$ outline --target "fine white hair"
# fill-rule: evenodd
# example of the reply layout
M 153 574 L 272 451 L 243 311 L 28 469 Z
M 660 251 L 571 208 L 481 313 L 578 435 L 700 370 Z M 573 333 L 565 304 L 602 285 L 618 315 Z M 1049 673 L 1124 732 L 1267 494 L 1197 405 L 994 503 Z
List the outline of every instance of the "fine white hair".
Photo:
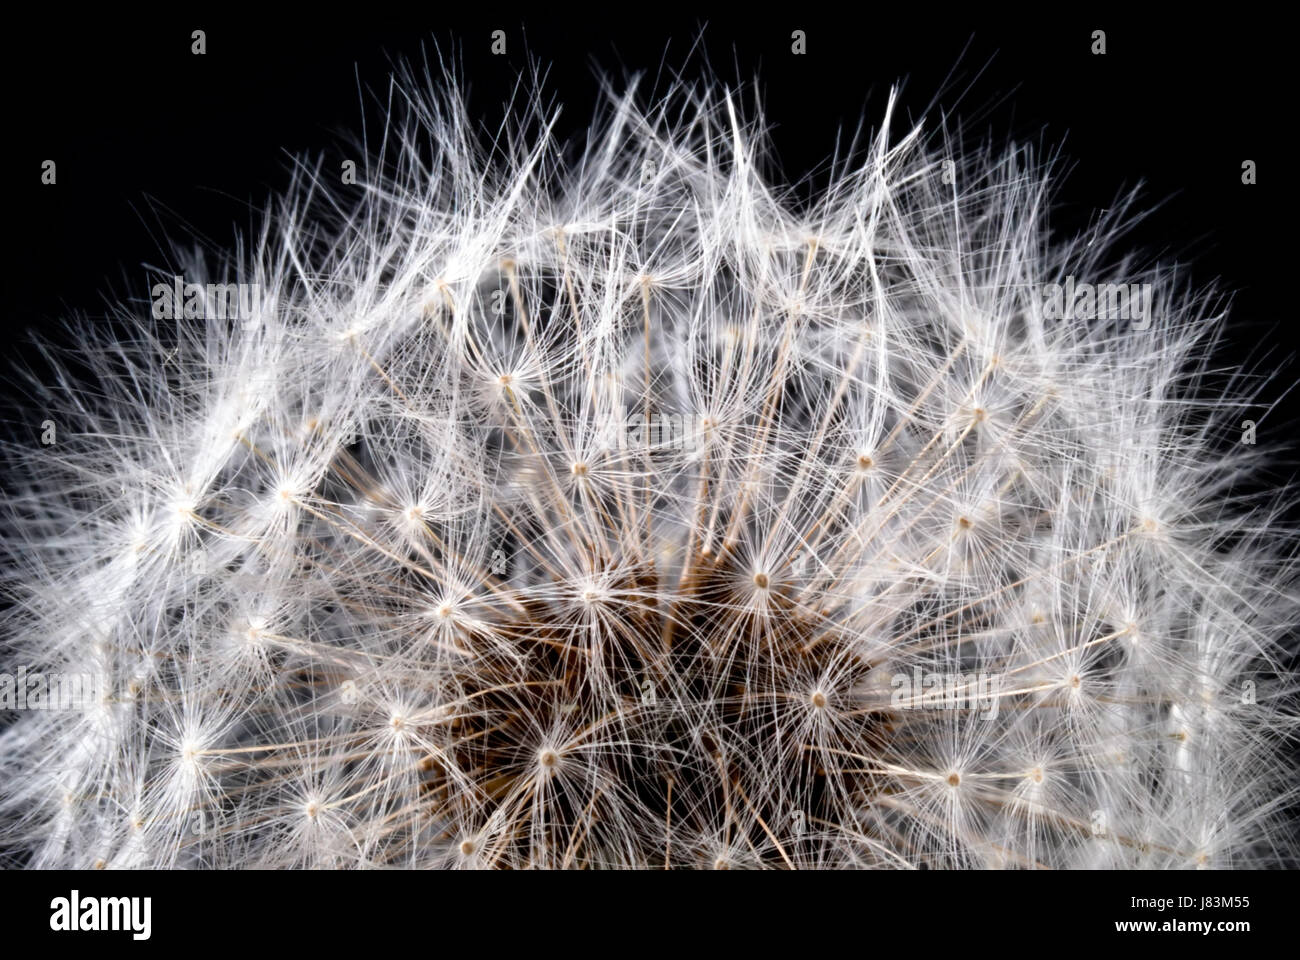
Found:
M 582 143 L 558 143 L 548 102 L 525 80 L 506 123 L 485 139 L 450 77 L 434 92 L 410 73 L 394 88 L 384 133 L 350 176 L 305 162 L 259 234 L 227 259 L 185 262 L 183 284 L 242 285 L 241 315 L 124 301 L 117 333 L 76 322 L 74 356 L 31 385 L 31 404 L 60 429 L 57 443 L 8 445 L 2 665 L 16 709 L 16 674 L 83 677 L 96 695 L 77 709 L 30 699 L 0 732 L 0 861 L 37 867 L 1253 867 L 1295 862 L 1287 808 L 1293 799 L 1295 540 L 1277 493 L 1251 493 L 1259 448 L 1239 440 L 1259 381 L 1212 368 L 1226 304 L 1118 246 L 1135 208 L 1129 194 L 1074 239 L 1050 233 L 1050 164 L 1024 145 L 971 148 L 943 123 L 898 134 L 893 95 L 877 129 L 830 164 L 827 186 L 808 202 L 767 176 L 764 116 L 749 94 L 708 80 L 655 95 L 612 89 Z

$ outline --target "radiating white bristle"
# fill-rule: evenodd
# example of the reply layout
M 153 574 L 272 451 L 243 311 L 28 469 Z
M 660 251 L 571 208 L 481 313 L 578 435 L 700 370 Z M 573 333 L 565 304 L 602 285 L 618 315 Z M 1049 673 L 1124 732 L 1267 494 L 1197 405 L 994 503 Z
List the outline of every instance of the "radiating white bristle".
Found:
M 1250 383 L 1215 396 L 1201 380 L 1222 321 L 1214 299 L 1190 296 L 1171 270 L 1137 268 L 1116 249 L 1124 203 L 1075 243 L 1049 235 L 1046 172 L 1026 148 L 965 153 L 919 129 L 890 141 L 890 122 L 807 208 L 762 176 L 763 119 L 741 120 L 740 97 L 707 83 L 645 105 L 620 97 L 578 157 L 523 121 L 542 112 L 539 98 L 485 151 L 459 98 L 409 90 L 383 154 L 362 165 L 361 185 L 303 172 L 251 251 L 207 273 L 191 263 L 184 281 L 257 286 L 248 317 L 160 319 L 122 308 L 128 336 L 78 327 L 77 359 L 91 374 L 48 386 L 36 401 L 62 431 L 57 445 L 8 451 L 23 480 L 9 496 L 3 672 L 87 674 L 101 695 L 83 709 L 22 711 L 0 734 L 0 853 L 36 867 L 528 867 L 1172 867 L 1269 865 L 1294 856 L 1283 815 L 1296 787 L 1281 743 L 1294 730 L 1295 682 L 1282 665 L 1294 607 L 1295 537 L 1272 500 L 1238 497 L 1256 448 L 1235 442 Z M 1151 285 L 1150 316 L 1053 318 L 1044 289 L 1067 281 Z

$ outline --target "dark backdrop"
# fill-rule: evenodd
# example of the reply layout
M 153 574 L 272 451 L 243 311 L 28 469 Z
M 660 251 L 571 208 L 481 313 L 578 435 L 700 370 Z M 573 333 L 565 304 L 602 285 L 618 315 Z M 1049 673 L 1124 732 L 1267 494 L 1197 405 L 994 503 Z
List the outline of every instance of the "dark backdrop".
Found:
M 1265 368 L 1283 371 L 1266 397 L 1276 399 L 1297 377 L 1289 363 L 1292 320 L 1281 307 L 1281 284 L 1292 277 L 1290 239 L 1273 225 L 1285 214 L 1289 159 L 1280 149 L 1284 81 L 1291 63 L 1282 26 L 1226 7 L 1144 15 L 1127 8 L 1071 13 L 1044 8 L 958 15 L 944 5 L 912 3 L 885 14 L 874 3 L 843 9 L 809 5 L 675 13 L 658 4 L 623 2 L 598 6 L 425 5 L 395 14 L 360 3 L 186 11 L 87 13 L 50 5 L 7 30 L 5 222 L 13 238 L 4 326 L 9 343 L 71 311 L 102 315 L 105 293 L 143 295 L 142 263 L 166 264 L 164 235 L 222 246 L 257 222 L 257 211 L 287 180 L 291 154 L 323 154 L 333 170 L 343 158 L 338 134 L 359 129 L 364 85 L 382 91 L 392 58 L 418 58 L 435 43 L 463 61 L 475 110 L 496 118 L 519 70 L 535 60 L 549 69 L 550 91 L 566 103 L 560 133 L 579 131 L 595 98 L 594 72 L 655 71 L 664 63 L 696 70 L 707 60 L 725 79 L 760 77 L 782 170 L 796 180 L 833 151 L 837 128 L 879 118 L 891 82 L 905 80 L 902 117 L 919 115 L 933 100 L 966 120 L 971 131 L 1061 145 L 1069 164 L 1054 225 L 1079 228 L 1127 187 L 1142 180 L 1156 212 L 1130 235 L 1150 255 L 1185 261 L 1198 281 L 1219 280 L 1235 297 L 1223 362 L 1229 366 L 1266 354 Z M 1300 408 L 1288 400 L 1260 425 L 1260 443 L 1290 441 Z M 40 163 L 58 162 L 57 186 L 40 184 Z M 207 31 L 207 55 L 189 53 L 193 29 Z M 1108 54 L 1090 54 L 1092 30 L 1106 30 Z M 1241 163 L 1256 160 L 1259 184 L 1241 184 Z M 506 30 L 508 54 L 491 55 L 491 33 Z M 807 55 L 791 54 L 792 30 L 807 32 Z M 1279 478 L 1291 475 L 1278 448 Z

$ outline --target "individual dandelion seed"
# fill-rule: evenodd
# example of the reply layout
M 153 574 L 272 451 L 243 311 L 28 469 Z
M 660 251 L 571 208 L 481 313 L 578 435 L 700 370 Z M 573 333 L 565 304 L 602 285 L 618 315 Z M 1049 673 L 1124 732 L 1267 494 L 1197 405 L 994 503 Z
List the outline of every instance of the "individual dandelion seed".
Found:
M 1249 381 L 1214 397 L 1202 379 L 1222 320 L 1213 297 L 1187 294 L 1170 271 L 1135 272 L 1116 246 L 1123 212 L 1103 216 L 1085 246 L 1051 238 L 1046 174 L 1026 149 L 956 151 L 942 131 L 890 138 L 893 96 L 877 135 L 809 207 L 761 176 L 763 118 L 742 119 L 737 96 L 708 81 L 639 105 L 634 90 L 615 100 L 577 158 L 551 136 L 538 98 L 484 149 L 456 91 L 427 93 L 407 74 L 410 107 L 391 116 L 392 141 L 359 195 L 302 173 L 252 251 L 211 271 L 189 262 L 185 280 L 255 284 L 257 322 L 120 316 L 129 336 L 78 326 L 76 352 L 91 375 L 32 387 L 70 437 L 37 459 L 11 444 L 6 557 L 5 663 L 97 671 L 107 694 L 86 712 L 28 711 L 0 731 L 0 838 L 5 863 L 40 866 L 604 868 L 1254 867 L 1293 860 L 1284 815 L 1295 773 L 1281 746 L 1294 729 L 1296 681 L 1284 667 L 1294 609 L 1294 538 L 1275 501 L 1234 494 L 1253 466 L 1247 448 L 1222 443 Z M 1046 317 L 1041 288 L 1073 278 L 1149 286 L 1152 317 Z M 439 144 L 431 163 L 412 145 Z

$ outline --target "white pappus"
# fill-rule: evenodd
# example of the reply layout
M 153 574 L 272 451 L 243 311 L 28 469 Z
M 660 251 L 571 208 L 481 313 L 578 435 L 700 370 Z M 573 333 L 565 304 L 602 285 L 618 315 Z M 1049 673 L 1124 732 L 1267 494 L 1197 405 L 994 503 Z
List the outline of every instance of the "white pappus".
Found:
M 185 262 L 185 283 L 243 285 L 238 317 L 123 303 L 118 330 L 74 324 L 75 358 L 31 385 L 30 407 L 60 426 L 57 445 L 8 444 L 2 672 L 90 675 L 100 696 L 80 709 L 15 709 L 0 733 L 0 860 L 35 867 L 1029 867 L 1241 867 L 1293 862 L 1295 678 L 1289 673 L 1297 543 L 1276 495 L 1243 494 L 1260 454 L 1237 439 L 1256 381 L 1209 375 L 1224 304 L 1119 249 L 1132 195 L 1073 241 L 1049 233 L 1050 166 L 1024 147 L 964 149 L 941 127 L 894 134 L 894 96 L 875 134 L 830 164 L 827 186 L 810 202 L 768 177 L 763 115 L 751 96 L 708 81 L 653 97 L 611 92 L 583 144 L 557 143 L 542 96 L 525 80 L 511 118 L 485 143 L 451 79 L 432 94 L 409 73 L 355 184 L 305 163 L 256 240 L 221 263 Z M 1135 293 L 1111 314 L 1118 284 Z

